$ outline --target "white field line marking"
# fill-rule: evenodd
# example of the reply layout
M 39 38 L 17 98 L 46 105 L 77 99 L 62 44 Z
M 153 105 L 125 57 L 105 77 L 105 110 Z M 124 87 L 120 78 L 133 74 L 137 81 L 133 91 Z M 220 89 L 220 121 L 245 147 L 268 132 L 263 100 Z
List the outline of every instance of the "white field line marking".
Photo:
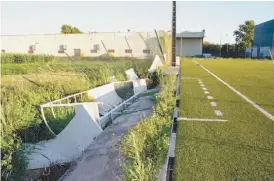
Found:
M 213 73 L 207 69 L 203 66 L 199 64 L 201 68 L 202 68 L 218 80 L 229 88 L 234 92 L 241 97 L 247 102 L 249 103 L 255 108 L 261 112 L 267 117 L 273 121 L 274 121 L 274 115 L 273 115 L 269 113 L 261 107 L 255 103 L 255 102 L 251 100 L 246 96 L 244 95 L 240 92 L 224 81 Z M 197 64 L 199 63 L 194 60 L 193 61 Z
M 228 120 L 220 119 L 206 118 L 192 118 L 180 117 L 176 120 L 181 121 L 201 121 L 216 122 L 225 122 Z
M 223 116 L 223 114 L 220 110 L 216 110 L 214 111 L 217 116 Z
M 204 84 L 200 84 L 201 87 L 205 87 L 205 85 Z
M 209 94 L 209 92 L 208 91 L 204 91 L 205 94 Z
M 211 96 L 207 96 L 207 99 L 213 99 L 213 97 Z
M 217 105 L 217 103 L 215 102 L 210 102 L 211 106 L 216 107 Z
M 192 80 L 196 80 L 201 81 L 199 78 L 191 77 L 183 77 L 180 79 Z
M 202 88 L 203 90 L 207 90 L 207 88 L 203 87 Z

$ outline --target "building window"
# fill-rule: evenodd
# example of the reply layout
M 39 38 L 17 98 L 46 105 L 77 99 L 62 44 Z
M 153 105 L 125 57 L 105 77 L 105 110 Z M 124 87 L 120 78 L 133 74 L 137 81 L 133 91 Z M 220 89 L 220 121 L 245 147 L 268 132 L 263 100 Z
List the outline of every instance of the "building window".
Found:
M 95 49 L 89 51 L 92 53 L 97 53 L 97 50 Z
M 59 48 L 59 50 L 64 50 L 62 51 L 67 50 L 67 45 L 60 45 Z
M 3 48 L 2 51 L 2 53 L 5 53 L 6 52 Z
M 115 50 L 114 49 L 110 49 L 109 48 L 108 53 L 115 53 Z
M 143 52 L 145 54 L 150 54 L 150 50 L 148 49 L 144 49 Z
M 65 50 L 67 50 L 67 45 L 60 45 L 59 48 L 58 52 L 59 54 L 64 53 L 65 53 Z
M 36 45 L 31 45 L 30 47 L 29 45 L 29 50 L 32 51 L 36 50 Z
M 126 48 L 125 53 L 132 53 L 132 50 L 131 49 L 127 49 Z
M 94 46 L 94 50 L 99 50 L 100 48 L 99 44 L 95 44 Z
M 81 56 L 81 49 L 74 49 L 74 56 L 78 57 Z

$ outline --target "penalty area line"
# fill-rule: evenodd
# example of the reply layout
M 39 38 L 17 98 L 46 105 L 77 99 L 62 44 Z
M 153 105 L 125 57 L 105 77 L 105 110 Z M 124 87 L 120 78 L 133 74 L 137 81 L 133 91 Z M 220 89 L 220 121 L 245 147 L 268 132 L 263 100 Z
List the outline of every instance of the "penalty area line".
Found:
M 178 119 L 176 120 L 181 121 L 198 121 L 213 122 L 225 122 L 228 120 L 221 119 L 207 118 L 192 118 L 182 117 L 178 117 Z

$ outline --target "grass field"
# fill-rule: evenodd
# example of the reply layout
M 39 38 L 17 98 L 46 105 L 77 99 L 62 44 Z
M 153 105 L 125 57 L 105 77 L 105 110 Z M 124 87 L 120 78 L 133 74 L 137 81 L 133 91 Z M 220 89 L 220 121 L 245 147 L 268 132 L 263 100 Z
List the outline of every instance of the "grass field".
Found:
M 195 77 L 201 79 L 210 94 L 205 94 L 197 80 L 193 79 L 183 79 L 181 82 L 180 117 L 197 118 L 221 118 L 228 121 L 224 122 L 179 121 L 176 148 L 175 171 L 175 180 L 198 181 L 202 180 L 213 181 L 237 180 L 246 181 L 259 181 L 274 180 L 274 152 L 273 148 L 274 134 L 274 122 L 252 106 L 239 96 L 189 59 L 182 60 L 182 77 Z M 253 60 L 238 60 L 216 59 L 214 60 L 198 60 L 198 62 L 259 105 L 272 114 L 274 113 L 274 66 L 271 61 L 260 62 Z M 216 115 L 214 110 L 220 110 L 223 114 L 222 118 Z M 217 102 L 217 106 L 213 108 L 210 104 L 211 101 Z M 212 96 L 213 100 L 206 99 L 208 95 Z

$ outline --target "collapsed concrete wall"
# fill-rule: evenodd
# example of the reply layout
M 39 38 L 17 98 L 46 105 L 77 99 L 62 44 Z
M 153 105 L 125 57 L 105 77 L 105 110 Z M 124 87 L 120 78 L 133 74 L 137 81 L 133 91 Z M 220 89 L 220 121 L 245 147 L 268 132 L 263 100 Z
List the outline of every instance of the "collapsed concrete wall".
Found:
M 116 93 L 114 83 L 107 84 L 93 89 L 72 95 L 41 105 L 41 110 L 45 123 L 53 134 L 55 134 L 49 126 L 42 109 L 47 107 L 72 106 L 75 108 L 75 115 L 66 127 L 53 139 L 46 141 L 42 141 L 36 144 L 24 144 L 30 149 L 26 155 L 29 162 L 28 165 L 28 169 L 44 168 L 53 164 L 69 162 L 79 157 L 83 151 L 87 148 L 109 123 L 110 123 L 124 110 L 137 99 L 141 92 L 146 91 L 146 83 L 145 79 L 140 79 L 136 80 L 131 80 L 133 83 L 133 87 L 134 95 L 127 100 L 123 101 Z M 76 95 L 80 95 L 87 92 L 90 97 L 94 98 L 96 102 L 91 102 L 77 103 L 76 100 Z M 67 100 L 72 97 L 74 97 L 75 101 L 74 103 L 69 103 L 65 104 L 61 102 Z

